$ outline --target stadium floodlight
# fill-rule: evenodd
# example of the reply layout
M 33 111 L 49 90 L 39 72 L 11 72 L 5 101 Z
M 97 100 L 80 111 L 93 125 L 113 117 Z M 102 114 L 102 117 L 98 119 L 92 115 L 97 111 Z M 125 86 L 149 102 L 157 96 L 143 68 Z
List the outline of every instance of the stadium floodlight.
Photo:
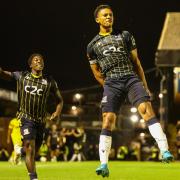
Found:
M 134 123 L 138 122 L 139 119 L 137 115 L 132 115 L 130 118 L 130 120 Z
M 163 93 L 159 93 L 159 97 L 160 99 L 163 98 Z
M 145 137 L 145 133 L 140 133 L 140 137 Z
M 140 119 L 140 123 L 145 123 L 145 120 L 144 119 Z
M 84 96 L 84 95 L 79 93 L 75 93 L 77 94 L 74 94 L 73 99 L 74 102 L 79 102 L 80 104 L 82 100 Z
M 136 113 L 137 112 L 137 108 L 135 107 L 131 107 L 130 111 L 133 113 Z
M 74 96 L 75 100 L 79 101 L 82 97 L 82 94 L 78 93 L 77 92 Z
M 71 106 L 71 114 L 76 115 L 78 115 L 78 110 L 77 106 L 73 106 L 75 105 Z
M 77 110 L 77 107 L 76 106 L 72 106 L 71 108 L 73 111 Z

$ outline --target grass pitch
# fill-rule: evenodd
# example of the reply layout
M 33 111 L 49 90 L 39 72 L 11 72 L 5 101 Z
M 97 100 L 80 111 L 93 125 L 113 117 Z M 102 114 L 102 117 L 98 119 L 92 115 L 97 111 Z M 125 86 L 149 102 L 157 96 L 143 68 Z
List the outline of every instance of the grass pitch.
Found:
M 103 179 L 112 180 L 180 180 L 180 162 L 175 162 L 168 164 L 164 164 L 160 162 L 125 162 L 111 161 L 109 164 L 110 174 L 109 178 L 103 178 L 95 174 L 95 169 L 100 163 L 96 161 L 88 162 L 47 162 L 43 163 L 37 162 L 37 168 L 38 176 L 39 180 L 99 180 Z M 8 162 L 0 162 L 0 180 L 29 180 L 24 162 L 22 165 L 12 165 Z

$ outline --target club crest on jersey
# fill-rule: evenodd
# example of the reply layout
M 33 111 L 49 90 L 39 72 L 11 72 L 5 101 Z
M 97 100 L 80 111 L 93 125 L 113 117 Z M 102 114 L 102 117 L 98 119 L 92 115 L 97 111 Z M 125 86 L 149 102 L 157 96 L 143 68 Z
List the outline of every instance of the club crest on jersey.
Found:
M 47 85 L 47 80 L 43 79 L 42 80 L 42 84 Z
M 122 40 L 122 39 L 121 35 L 117 35 L 113 37 L 117 38 L 115 39 L 118 40 Z
M 103 44 L 100 42 L 98 42 L 97 45 L 100 46 Z
M 31 79 L 30 78 L 28 74 L 25 78 L 27 80 Z
M 27 129 L 24 129 L 23 131 L 23 135 L 26 135 L 30 134 L 28 127 Z

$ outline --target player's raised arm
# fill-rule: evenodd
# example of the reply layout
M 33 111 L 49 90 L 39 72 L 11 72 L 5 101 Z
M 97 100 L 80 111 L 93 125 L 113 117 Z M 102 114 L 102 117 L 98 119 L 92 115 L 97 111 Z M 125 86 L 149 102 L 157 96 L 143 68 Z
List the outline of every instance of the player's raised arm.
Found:
M 4 71 L 0 66 L 0 78 L 7 80 L 11 80 L 13 77 L 11 72 L 7 71 Z

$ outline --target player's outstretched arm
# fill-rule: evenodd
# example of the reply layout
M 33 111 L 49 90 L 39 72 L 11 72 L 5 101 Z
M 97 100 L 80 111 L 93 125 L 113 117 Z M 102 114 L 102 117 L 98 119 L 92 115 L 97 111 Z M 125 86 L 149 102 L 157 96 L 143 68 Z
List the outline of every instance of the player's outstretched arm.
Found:
M 12 78 L 12 73 L 8 71 L 4 71 L 0 66 L 0 78 L 7 80 L 11 80 Z

